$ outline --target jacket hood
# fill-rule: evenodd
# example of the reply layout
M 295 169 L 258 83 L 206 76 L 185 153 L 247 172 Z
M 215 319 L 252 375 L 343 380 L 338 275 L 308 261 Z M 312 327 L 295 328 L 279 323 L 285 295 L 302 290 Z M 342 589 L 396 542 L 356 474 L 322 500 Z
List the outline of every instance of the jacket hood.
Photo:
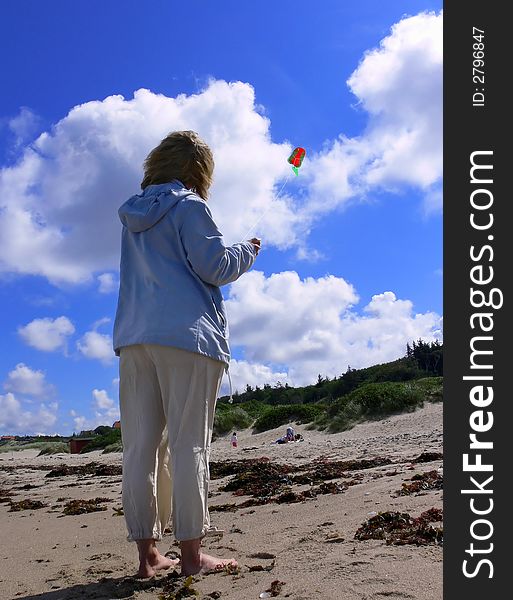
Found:
M 120 219 L 123 225 L 129 230 L 134 233 L 148 230 L 164 217 L 170 209 L 186 196 L 193 194 L 192 190 L 188 190 L 179 180 L 174 180 L 168 183 L 147 186 L 142 193 L 132 196 L 119 208 L 118 213 Z

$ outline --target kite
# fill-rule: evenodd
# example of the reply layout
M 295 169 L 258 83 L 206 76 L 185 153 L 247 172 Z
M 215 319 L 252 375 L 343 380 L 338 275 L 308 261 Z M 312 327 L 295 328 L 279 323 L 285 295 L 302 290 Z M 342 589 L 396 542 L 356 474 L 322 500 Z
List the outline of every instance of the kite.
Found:
M 292 168 L 297 177 L 298 171 L 302 163 L 306 153 L 304 149 L 300 147 L 296 147 L 290 156 L 289 155 L 288 161 L 292 166 Z
M 306 153 L 305 149 L 300 147 L 296 147 L 288 158 L 288 162 L 292 165 L 292 168 L 296 176 L 298 175 L 298 171 L 301 166 Z M 249 234 L 260 222 L 266 214 L 270 211 L 274 204 L 271 202 L 268 208 L 260 217 L 251 227 L 242 238 L 246 239 Z M 283 190 L 289 179 L 291 174 L 289 172 L 289 175 L 283 184 L 281 188 L 276 196 L 274 196 L 273 200 L 277 200 L 280 196 Z

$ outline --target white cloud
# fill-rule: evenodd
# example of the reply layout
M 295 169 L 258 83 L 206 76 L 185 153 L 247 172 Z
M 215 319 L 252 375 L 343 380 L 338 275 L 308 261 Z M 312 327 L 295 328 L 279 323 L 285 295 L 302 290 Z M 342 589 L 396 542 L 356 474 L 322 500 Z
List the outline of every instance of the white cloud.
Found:
M 95 401 L 95 405 L 98 410 L 105 410 L 112 409 L 115 403 L 113 399 L 109 398 L 108 394 L 105 390 L 93 389 L 93 396 Z
M 4 384 L 4 389 L 8 391 L 25 395 L 43 397 L 54 393 L 55 388 L 45 380 L 45 375 L 43 371 L 38 370 L 34 370 L 22 363 L 18 363 L 13 371 L 9 371 L 7 380 Z
M 109 317 L 103 317 L 94 322 L 92 326 L 92 329 L 95 331 L 100 327 L 103 325 L 111 322 L 111 318 Z
M 21 107 L 18 115 L 9 120 L 8 127 L 15 137 L 15 147 L 18 147 L 29 140 L 37 131 L 41 125 L 41 121 L 40 117 L 27 107 Z
M 279 382 L 284 383 L 289 381 L 287 371 L 275 371 L 267 365 L 240 360 L 231 359 L 229 369 L 232 382 L 232 391 L 241 393 L 245 391 L 247 384 L 253 387 L 260 386 L 266 383 L 273 385 Z M 224 378 L 221 386 L 220 395 L 229 395 L 230 390 L 228 378 Z
M 75 410 L 71 409 L 68 413 L 73 417 L 74 431 L 79 432 L 83 430 L 92 430 L 101 425 L 105 425 L 112 426 L 115 421 L 120 419 L 120 415 L 118 405 L 114 400 L 109 397 L 106 390 L 95 388 L 92 393 L 93 399 L 91 406 L 94 416 L 91 418 L 78 414 Z
M 98 291 L 102 294 L 109 294 L 118 290 L 119 283 L 112 273 L 103 273 L 98 276 L 97 279 L 99 282 Z
M 412 17 L 405 18 L 393 26 L 391 34 L 382 41 L 379 48 L 368 52 L 348 81 L 350 87 L 371 117 L 366 137 L 377 145 L 378 153 L 368 167 L 366 177 L 370 184 L 404 182 L 423 187 L 431 185 L 440 178 L 442 167 L 442 76 L 443 42 L 442 14 L 423 13 Z
M 119 377 L 112 379 L 112 385 L 115 386 L 119 386 L 120 377 L 119 379 Z
M 58 403 L 54 402 L 47 404 L 41 403 L 37 409 L 29 411 L 25 409 L 23 404 L 11 391 L 4 395 L 0 395 L 0 429 L 4 434 L 17 435 L 35 435 L 42 432 L 49 432 L 55 424 L 57 420 L 57 415 Z
M 146 155 L 169 131 L 186 128 L 195 129 L 213 147 L 217 167 L 211 201 L 212 209 L 228 240 L 237 241 L 269 204 L 277 181 L 289 171 L 285 158 L 291 145 L 271 143 L 269 132 L 269 121 L 256 111 L 254 90 L 248 83 L 212 81 L 201 94 L 170 98 L 142 89 L 135 92 L 133 99 L 126 100 L 121 96 L 111 96 L 102 101 L 92 101 L 76 107 L 49 132 L 44 133 L 31 145 L 26 148 L 19 163 L 0 172 L 0 188 L 3 207 L 0 213 L 0 231 L 4 244 L 0 270 L 43 275 L 56 285 L 90 282 L 95 271 L 114 271 L 118 270 L 121 226 L 117 214 L 120 204 L 130 195 L 138 191 L 142 176 L 141 165 Z M 284 231 L 283 223 L 291 225 L 298 219 L 286 196 L 276 200 L 272 218 L 267 218 L 267 242 L 285 246 L 293 243 L 293 233 Z M 110 285 L 109 277 L 98 276 L 103 288 Z M 241 198 L 252 199 L 242 203 Z
M 441 185 L 435 185 L 428 188 L 425 192 L 423 200 L 423 205 L 424 215 L 428 217 L 433 214 L 441 213 L 443 208 L 443 190 Z
M 85 358 L 100 360 L 103 364 L 108 365 L 112 363 L 115 357 L 115 356 L 112 346 L 112 338 L 110 335 L 98 333 L 97 331 L 87 331 L 76 344 L 78 350 Z
M 3 243 L 0 271 L 42 275 L 56 285 L 91 283 L 96 272 L 101 294 L 115 286 L 109 274 L 119 268 L 120 224 L 116 212 L 122 202 L 139 189 L 143 158 L 170 130 L 194 129 L 213 147 L 216 167 L 210 205 L 228 243 L 236 242 L 264 214 L 255 232 L 265 239 L 265 243 L 282 249 L 298 246 L 300 257 L 315 257 L 315 250 L 306 251 L 305 241 L 314 220 L 349 201 L 356 201 L 372 187 L 400 190 L 402 186 L 416 186 L 425 191 L 429 210 L 440 205 L 431 191 L 441 177 L 442 89 L 442 14 L 425 13 L 399 21 L 379 47 L 367 53 L 347 82 L 369 117 L 368 126 L 360 137 L 348 138 L 342 134 L 327 143 L 323 152 L 310 152 L 302 168 L 302 178 L 293 178 L 280 198 L 276 197 L 290 168 L 285 159 L 293 147 L 287 142 L 274 144 L 270 135 L 270 122 L 256 104 L 254 88 L 248 83 L 211 80 L 202 92 L 189 96 L 182 94 L 173 99 L 141 88 L 130 100 L 118 95 L 76 106 L 48 132 L 26 147 L 18 164 L 0 171 L 0 233 Z
M 306 172 L 311 177 L 310 196 L 306 209 L 312 216 L 328 212 L 336 206 L 343 205 L 376 187 L 398 192 L 405 186 L 415 186 L 425 192 L 425 212 L 437 212 L 441 211 L 440 183 L 442 172 L 442 13 L 422 13 L 412 17 L 406 17 L 392 27 L 390 35 L 383 39 L 379 47 L 367 52 L 347 82 L 358 101 L 358 105 L 369 114 L 369 119 L 365 132 L 360 137 L 348 138 L 343 135 L 328 143 L 324 151 L 310 158 Z
M 353 309 L 359 300 L 354 288 L 342 278 L 331 276 L 301 280 L 295 272 L 278 273 L 266 278 L 262 272 L 252 271 L 232 285 L 226 303 L 229 319 L 232 347 L 243 347 L 246 363 L 235 363 L 234 372 L 255 384 L 272 383 L 267 378 L 278 379 L 291 385 L 303 385 L 315 382 L 318 374 L 333 376 L 341 375 L 349 365 L 353 368 L 360 368 L 396 359 L 405 354 L 406 343 L 419 338 L 429 341 L 442 338 L 440 315 L 431 312 L 414 313 L 411 301 L 399 299 L 390 291 L 375 295 L 359 314 Z
M 247 359 L 258 362 L 270 361 L 275 364 L 290 365 L 297 361 L 305 361 L 324 353 L 330 329 L 334 323 L 338 322 L 340 314 L 358 301 L 354 288 L 343 279 L 332 276 L 328 276 L 317 279 L 309 277 L 302 281 L 296 272 L 292 271 L 274 274 L 267 278 L 260 271 L 252 271 L 231 285 L 228 299 L 226 303 L 229 319 L 232 344 L 244 346 Z
M 48 296 L 36 295 L 34 296 L 26 296 L 25 299 L 26 301 L 35 306 L 39 306 L 50 307 L 55 305 L 60 299 L 55 296 Z
M 66 353 L 67 345 L 67 338 L 75 332 L 75 328 L 69 319 L 65 315 L 55 319 L 45 318 L 35 319 L 26 325 L 18 327 L 18 333 L 23 340 L 29 345 L 40 350 L 50 352 L 63 349 Z

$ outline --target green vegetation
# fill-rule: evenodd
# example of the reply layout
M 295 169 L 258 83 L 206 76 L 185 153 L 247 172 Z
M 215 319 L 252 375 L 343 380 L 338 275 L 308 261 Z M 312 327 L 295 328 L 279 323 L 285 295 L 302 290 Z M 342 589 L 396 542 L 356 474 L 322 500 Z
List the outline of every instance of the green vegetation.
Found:
M 102 454 L 106 454 L 116 452 L 122 452 L 123 450 L 121 439 L 120 440 L 109 445 L 105 447 L 102 453 Z
M 15 435 L 13 439 L 0 439 L 0 446 L 11 443 L 12 444 L 24 445 L 29 444 L 39 444 L 43 442 L 51 442 L 66 441 L 70 438 L 58 435 L 48 436 L 36 435 L 38 436 L 20 435 Z
M 64 442 L 55 442 L 51 443 L 45 443 L 42 445 L 38 456 L 46 455 L 50 455 L 60 453 L 69 453 L 69 444 Z
M 417 380 L 428 377 L 437 377 L 443 375 L 443 347 L 438 341 L 430 343 L 419 340 L 407 345 L 405 356 L 394 361 L 361 369 L 354 369 L 348 366 L 346 372 L 340 376 L 332 379 L 318 375 L 317 383 L 307 386 L 295 388 L 290 387 L 287 383 L 283 384 L 279 382 L 273 387 L 266 383 L 263 388 L 246 386 L 246 392 L 234 394 L 234 404 L 243 405 L 250 401 L 271 406 L 295 404 L 307 404 L 322 401 L 332 402 L 344 396 L 365 383 L 394 382 Z M 221 398 L 221 402 L 227 402 L 228 396 Z
M 213 436 L 220 436 L 232 431 L 237 431 L 249 427 L 252 423 L 254 419 L 240 406 L 226 405 L 220 404 L 216 410 L 214 419 L 213 432 Z
M 424 396 L 424 400 L 431 402 L 441 402 L 443 399 L 443 377 L 432 377 L 420 379 L 415 381 L 415 385 L 420 389 Z
M 273 387 L 267 384 L 263 388 L 246 386 L 246 392 L 234 394 L 234 405 L 227 404 L 227 397 L 221 398 L 217 406 L 215 431 L 219 436 L 230 431 L 240 429 L 253 418 L 253 428 L 256 433 L 278 427 L 290 422 L 309 423 L 307 429 L 327 429 L 332 432 L 345 430 L 364 420 L 382 418 L 388 415 L 413 410 L 427 401 L 433 402 L 442 401 L 443 385 L 443 347 L 438 341 L 429 343 L 419 340 L 407 345 L 406 355 L 398 360 L 362 369 L 349 368 L 342 376 L 331 379 L 319 375 L 316 384 L 295 389 L 279 382 Z
M 272 429 L 291 422 L 302 423 L 309 423 L 313 421 L 325 411 L 325 405 L 317 404 L 296 404 L 294 405 L 280 405 L 269 408 L 256 420 L 253 426 L 255 432 L 261 432 Z
M 103 449 L 114 444 L 119 444 L 121 441 L 121 430 L 116 428 L 111 428 L 109 427 L 107 432 L 96 436 L 80 451 L 80 454 L 84 454 L 96 450 Z M 106 431 L 105 429 L 102 431 Z
M 47 448 L 61 447 L 60 448 L 66 447 L 66 449 L 54 450 L 57 452 L 68 452 L 68 444 L 64 442 L 30 441 L 9 440 L 0 442 L 0 453 L 32 449 L 41 450 Z M 55 452 L 46 451 L 44 453 L 51 454 Z
M 320 429 L 327 429 L 331 432 L 337 432 L 349 429 L 357 423 L 367 420 L 381 419 L 386 416 L 403 412 L 409 412 L 423 405 L 425 401 L 436 402 L 442 400 L 443 388 L 443 377 L 435 377 L 405 382 L 385 382 L 364 384 L 330 405 L 325 413 L 316 420 L 315 425 Z

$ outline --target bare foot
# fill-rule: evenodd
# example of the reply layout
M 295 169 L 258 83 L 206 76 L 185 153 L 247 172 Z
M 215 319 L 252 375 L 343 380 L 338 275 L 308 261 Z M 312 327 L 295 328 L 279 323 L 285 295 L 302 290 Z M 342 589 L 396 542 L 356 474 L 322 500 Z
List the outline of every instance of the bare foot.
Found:
M 188 575 L 203 574 L 221 569 L 228 565 L 235 567 L 239 566 L 237 562 L 234 558 L 228 559 L 221 559 L 201 552 L 199 556 L 199 561 L 191 561 L 187 563 L 182 560 L 182 565 L 181 574 L 188 576 Z
M 180 563 L 180 559 L 172 559 L 162 555 L 158 551 L 147 555 L 145 559 L 141 559 L 138 572 L 136 577 L 143 578 L 153 577 L 158 570 L 168 569 L 177 565 Z

